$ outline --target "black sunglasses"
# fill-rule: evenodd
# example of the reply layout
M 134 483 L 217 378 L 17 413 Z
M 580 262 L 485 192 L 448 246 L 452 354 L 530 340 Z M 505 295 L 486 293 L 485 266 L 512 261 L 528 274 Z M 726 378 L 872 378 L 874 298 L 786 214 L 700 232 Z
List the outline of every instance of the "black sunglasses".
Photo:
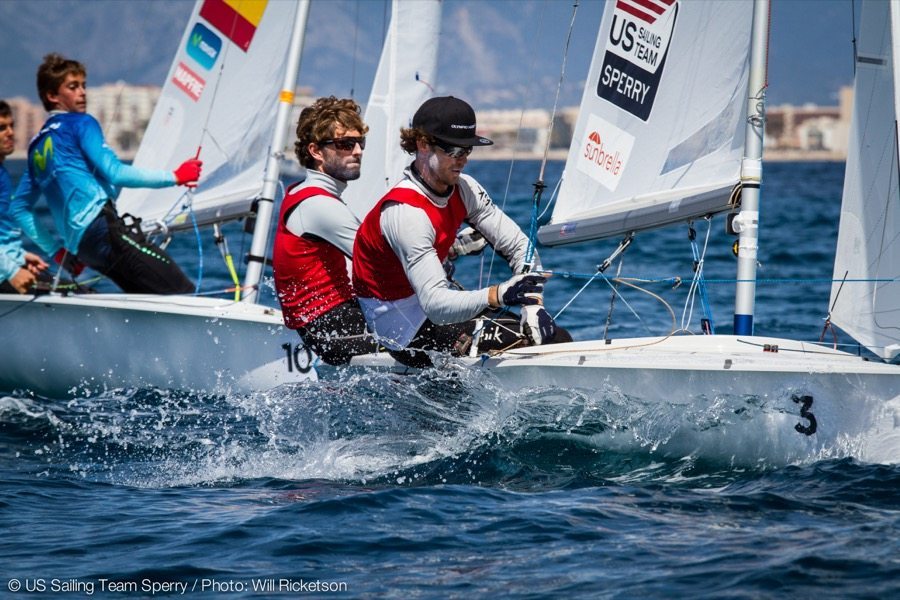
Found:
M 465 147 L 452 145 L 436 140 L 431 144 L 435 147 L 439 148 L 450 157 L 456 159 L 466 157 L 472 152 L 473 148 L 471 146 Z
M 355 149 L 356 144 L 359 144 L 361 150 L 364 150 L 366 145 L 366 137 L 339 137 L 341 138 L 336 138 L 324 140 L 317 142 L 317 145 L 322 146 L 330 144 L 333 144 L 337 150 L 344 151 L 351 151 Z

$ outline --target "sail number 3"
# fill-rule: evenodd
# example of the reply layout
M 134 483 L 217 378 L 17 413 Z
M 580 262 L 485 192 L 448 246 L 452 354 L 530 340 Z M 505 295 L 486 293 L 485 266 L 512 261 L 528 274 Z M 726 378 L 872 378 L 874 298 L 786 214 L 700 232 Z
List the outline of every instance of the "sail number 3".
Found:
M 814 434 L 817 429 L 817 420 L 813 413 L 809 410 L 813 403 L 813 397 L 809 395 L 797 396 L 793 394 L 792 399 L 794 403 L 800 404 L 800 416 L 808 421 L 809 425 L 804 425 L 800 423 L 795 424 L 795 430 L 800 433 L 804 434 L 808 436 Z

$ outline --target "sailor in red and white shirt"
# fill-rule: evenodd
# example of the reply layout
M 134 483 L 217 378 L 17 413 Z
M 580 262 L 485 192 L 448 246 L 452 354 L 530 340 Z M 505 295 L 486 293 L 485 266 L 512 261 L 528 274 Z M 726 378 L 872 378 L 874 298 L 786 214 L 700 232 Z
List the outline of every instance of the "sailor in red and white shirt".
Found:
M 353 284 L 367 322 L 377 339 L 400 361 L 416 367 L 432 364 L 423 350 L 463 353 L 478 326 L 476 318 L 489 313 L 491 317 L 480 335 L 480 350 L 511 347 L 527 338 L 530 343 L 547 343 L 571 340 L 567 332 L 557 327 L 541 303 L 545 277 L 525 270 L 529 239 L 513 221 L 495 206 L 482 186 L 462 172 L 473 146 L 493 144 L 490 140 L 476 135 L 475 111 L 465 101 L 452 97 L 436 97 L 425 102 L 413 116 L 412 127 L 401 131 L 401 147 L 416 157 L 401 181 L 385 195 L 365 217 L 358 231 L 353 252 Z M 442 267 L 464 222 L 481 234 L 508 263 L 515 276 L 501 284 L 468 292 L 452 288 Z M 492 310 L 511 306 L 523 306 L 522 328 L 516 319 L 495 319 Z
M 367 332 L 366 323 L 352 289 L 348 268 L 359 220 L 340 197 L 349 182 L 359 178 L 367 128 L 361 119 L 359 106 L 352 99 L 338 99 L 332 96 L 320 99 L 302 111 L 298 121 L 295 149 L 298 159 L 307 169 L 306 180 L 290 188 L 282 203 L 274 241 L 273 260 L 274 281 L 286 326 L 297 330 L 306 345 L 328 364 L 346 364 L 355 355 L 373 352 L 378 348 L 374 338 Z

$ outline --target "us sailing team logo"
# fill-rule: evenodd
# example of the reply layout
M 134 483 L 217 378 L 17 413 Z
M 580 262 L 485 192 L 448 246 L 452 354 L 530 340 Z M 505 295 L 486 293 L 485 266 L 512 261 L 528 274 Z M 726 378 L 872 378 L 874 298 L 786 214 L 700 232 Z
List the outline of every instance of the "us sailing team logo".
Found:
M 617 0 L 614 11 L 597 88 L 598 96 L 645 121 L 649 118 L 663 72 L 678 10 L 679 0 Z

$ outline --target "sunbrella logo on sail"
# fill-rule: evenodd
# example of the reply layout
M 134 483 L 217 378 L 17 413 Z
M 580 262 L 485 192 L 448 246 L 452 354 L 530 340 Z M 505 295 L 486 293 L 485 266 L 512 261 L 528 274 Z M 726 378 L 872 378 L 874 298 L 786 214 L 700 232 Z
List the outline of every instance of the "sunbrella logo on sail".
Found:
M 191 33 L 188 38 L 186 49 L 188 55 L 204 68 L 210 70 L 214 65 L 221 49 L 222 45 L 221 39 L 207 27 L 200 23 L 196 23 Z
M 678 0 L 617 0 L 611 21 L 611 25 L 597 87 L 598 96 L 645 121 L 649 118 L 663 72 L 678 10 Z
M 175 85 L 182 90 L 195 101 L 199 100 L 200 96 L 205 88 L 205 81 L 198 75 L 180 61 L 175 70 L 172 81 Z
M 596 115 L 591 114 L 588 120 L 585 138 L 580 150 L 576 165 L 578 169 L 592 178 L 611 191 L 615 191 L 629 160 L 634 142 L 633 136 Z

